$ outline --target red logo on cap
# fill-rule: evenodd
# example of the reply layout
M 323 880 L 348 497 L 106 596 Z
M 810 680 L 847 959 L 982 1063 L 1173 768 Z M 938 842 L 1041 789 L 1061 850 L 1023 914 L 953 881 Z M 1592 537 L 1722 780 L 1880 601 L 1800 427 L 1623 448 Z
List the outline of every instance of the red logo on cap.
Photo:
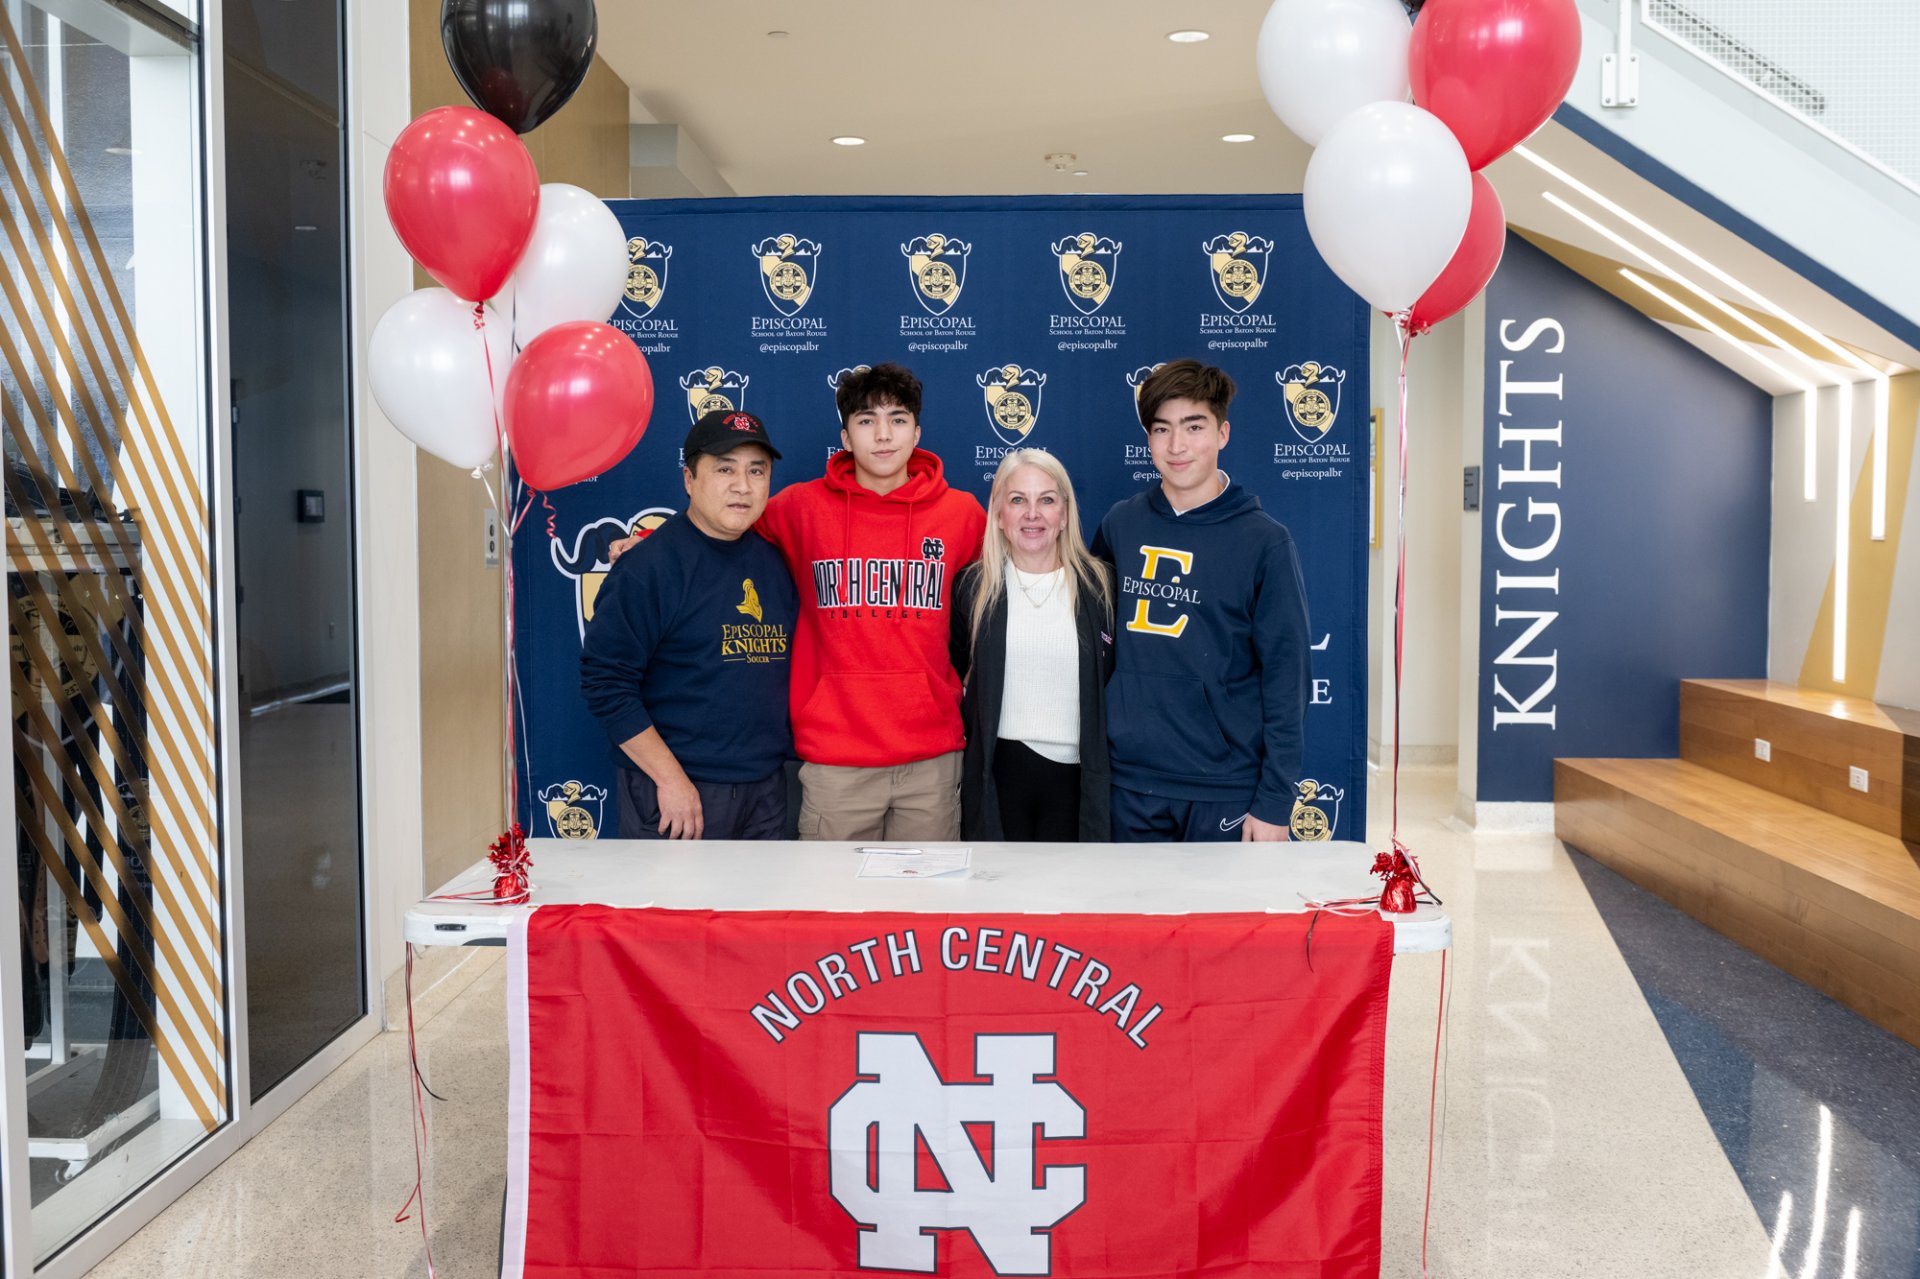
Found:
M 736 431 L 751 432 L 758 428 L 758 422 L 749 415 L 742 413 L 736 413 L 728 416 L 724 421 Z

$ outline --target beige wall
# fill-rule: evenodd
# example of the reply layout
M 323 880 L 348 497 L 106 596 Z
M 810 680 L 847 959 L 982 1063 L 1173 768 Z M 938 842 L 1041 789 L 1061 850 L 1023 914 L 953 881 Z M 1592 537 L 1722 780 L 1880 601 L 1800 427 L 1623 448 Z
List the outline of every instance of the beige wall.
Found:
M 418 463 L 419 612 L 421 620 L 420 744 L 424 882 L 430 892 L 480 857 L 509 820 L 503 781 L 503 572 L 484 565 L 483 524 L 490 505 L 485 488 L 467 473 L 424 455 Z M 556 116 L 524 139 L 544 182 L 570 182 L 607 198 L 627 195 L 629 88 L 597 57 L 584 85 Z M 438 35 L 439 0 L 409 0 L 411 111 L 415 116 L 438 105 L 469 103 L 450 72 Z

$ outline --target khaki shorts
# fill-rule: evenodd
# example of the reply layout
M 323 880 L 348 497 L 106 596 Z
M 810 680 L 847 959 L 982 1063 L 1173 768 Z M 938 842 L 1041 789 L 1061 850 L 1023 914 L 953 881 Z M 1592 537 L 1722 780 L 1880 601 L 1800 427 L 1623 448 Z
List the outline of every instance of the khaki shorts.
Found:
M 797 830 L 801 839 L 830 841 L 949 842 L 960 839 L 959 789 L 963 754 L 957 751 L 913 763 L 888 767 L 855 767 L 802 763 L 798 772 L 803 794 Z

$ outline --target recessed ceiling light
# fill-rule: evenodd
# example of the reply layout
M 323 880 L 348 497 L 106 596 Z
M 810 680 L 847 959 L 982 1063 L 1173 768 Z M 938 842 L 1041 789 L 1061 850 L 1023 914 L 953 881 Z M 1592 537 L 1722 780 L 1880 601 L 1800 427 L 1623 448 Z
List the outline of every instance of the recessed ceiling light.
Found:
M 788 38 L 790 34 L 788 31 L 776 29 L 765 32 L 768 39 L 783 39 Z
M 1072 172 L 1072 176 L 1082 178 L 1089 176 L 1089 171 L 1084 169 L 1077 169 Z
M 855 147 L 865 145 L 866 141 L 864 137 L 852 135 L 840 135 L 830 139 L 834 145 L 846 147 Z
M 126 157 L 136 154 L 134 148 L 126 147 L 111 146 L 104 148 L 105 153 L 111 155 Z
M 1203 42 L 1210 38 L 1210 32 L 1194 29 L 1186 29 L 1170 32 L 1167 37 L 1169 41 L 1182 44 Z
M 1221 136 L 1221 141 L 1228 143 L 1244 143 L 1254 141 L 1255 135 L 1248 133 L 1230 133 Z

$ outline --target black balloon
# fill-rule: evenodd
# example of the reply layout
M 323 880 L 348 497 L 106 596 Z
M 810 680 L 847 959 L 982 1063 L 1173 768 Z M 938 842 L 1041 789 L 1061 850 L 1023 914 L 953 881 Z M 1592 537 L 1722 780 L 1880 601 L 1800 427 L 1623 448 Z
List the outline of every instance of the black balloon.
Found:
M 531 131 L 559 110 L 576 92 L 590 69 L 597 40 L 597 19 L 594 0 L 442 0 L 441 31 L 444 49 L 454 74 L 474 103 L 521 135 Z

